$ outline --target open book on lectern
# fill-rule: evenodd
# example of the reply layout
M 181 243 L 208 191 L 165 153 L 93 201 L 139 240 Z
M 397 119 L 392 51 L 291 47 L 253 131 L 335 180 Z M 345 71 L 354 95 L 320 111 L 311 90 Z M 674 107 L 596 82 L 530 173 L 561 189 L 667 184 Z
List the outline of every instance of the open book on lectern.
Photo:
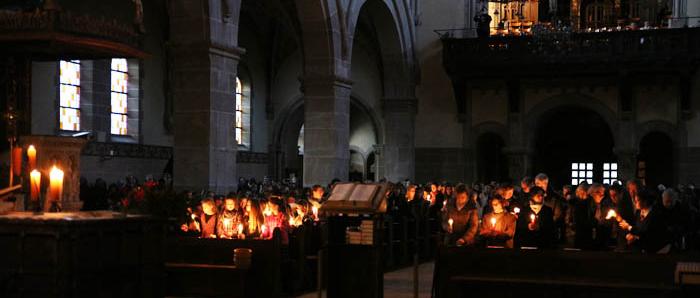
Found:
M 325 211 L 350 212 L 378 212 L 382 213 L 386 211 L 386 204 L 385 199 L 388 186 L 386 183 L 373 183 L 369 184 L 349 183 L 337 183 L 334 187 L 328 200 L 324 203 L 322 208 Z

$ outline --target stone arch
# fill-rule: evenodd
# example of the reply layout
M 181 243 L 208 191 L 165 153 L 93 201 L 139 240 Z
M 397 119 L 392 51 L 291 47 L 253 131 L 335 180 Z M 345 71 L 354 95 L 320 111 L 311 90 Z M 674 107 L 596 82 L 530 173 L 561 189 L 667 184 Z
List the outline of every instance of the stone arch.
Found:
M 571 107 L 587 109 L 596 113 L 604 119 L 609 128 L 614 140 L 618 140 L 618 129 L 616 113 L 598 99 L 578 93 L 569 93 L 554 96 L 544 100 L 533 107 L 526 112 L 525 131 L 535 132 L 542 116 L 551 111 L 557 108 L 566 107 Z M 534 145 L 535 137 L 535 133 L 528 133 L 526 139 L 522 140 L 528 149 L 532 150 Z
M 320 0 L 296 1 L 296 10 L 301 29 L 302 51 L 304 59 L 303 68 L 304 76 L 311 78 L 327 76 L 345 78 L 349 77 L 348 41 L 349 37 L 343 18 L 343 7 L 339 7 L 337 1 Z
M 638 149 L 643 138 L 650 133 L 655 132 L 663 133 L 671 139 L 675 147 L 677 148 L 682 145 L 680 142 L 678 128 L 673 124 L 669 122 L 661 120 L 651 120 L 643 123 L 638 124 L 636 127 L 636 132 L 635 147 Z

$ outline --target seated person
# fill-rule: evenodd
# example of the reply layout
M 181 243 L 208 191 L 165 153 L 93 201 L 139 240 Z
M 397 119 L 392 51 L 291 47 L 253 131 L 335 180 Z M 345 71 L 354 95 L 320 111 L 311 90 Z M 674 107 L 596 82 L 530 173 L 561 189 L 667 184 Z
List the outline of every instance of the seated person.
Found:
M 455 191 L 455 200 L 447 204 L 447 207 L 443 215 L 442 224 L 443 229 L 447 232 L 445 236 L 445 245 L 452 246 L 473 245 L 475 241 L 475 237 L 477 233 L 478 225 L 478 211 L 475 205 L 469 201 L 468 196 L 469 191 L 465 185 L 459 184 Z
M 491 200 L 490 204 L 492 212 L 485 215 L 481 224 L 480 235 L 487 246 L 502 246 L 508 248 L 513 248 L 513 238 L 515 233 L 516 223 L 516 216 L 506 211 L 503 206 L 504 199 L 499 196 L 495 196 Z
M 193 221 L 188 225 L 182 225 L 181 229 L 185 232 L 188 232 L 192 230 L 196 230 L 201 232 L 200 237 L 203 238 L 216 238 L 217 236 L 216 230 L 217 220 L 216 206 L 214 200 L 210 198 L 206 198 L 201 201 L 202 214 L 196 215 L 193 212 Z
M 289 242 L 288 234 L 289 228 L 289 224 L 288 220 L 285 215 L 285 212 L 280 210 L 280 202 L 276 199 L 270 199 L 266 204 L 265 210 L 263 211 L 264 219 L 264 225 L 265 227 L 261 237 L 267 239 L 271 239 L 275 228 L 279 229 L 281 233 L 281 240 L 282 244 L 288 244 Z
M 242 224 L 242 218 L 241 213 L 238 209 L 238 203 L 235 197 L 229 197 L 224 200 L 224 209 L 220 214 L 218 218 L 217 227 L 217 234 L 218 238 L 225 238 L 229 239 L 236 238 L 240 238 L 242 235 L 242 233 L 239 234 L 239 224 Z
M 626 237 L 628 244 L 632 247 L 647 253 L 667 253 L 670 248 L 671 238 L 666 219 L 660 207 L 653 206 L 656 198 L 653 192 L 646 190 L 642 190 L 637 193 L 635 204 L 635 208 L 639 210 L 637 211 L 635 224 L 631 224 L 624 220 L 620 221 L 619 226 L 624 230 L 629 232 Z
M 541 188 L 536 186 L 531 189 L 529 194 L 530 200 L 528 207 L 521 212 L 516 225 L 515 244 L 516 247 L 527 247 L 550 248 L 552 245 L 554 234 L 553 212 L 551 208 L 544 205 L 544 197 L 545 191 Z

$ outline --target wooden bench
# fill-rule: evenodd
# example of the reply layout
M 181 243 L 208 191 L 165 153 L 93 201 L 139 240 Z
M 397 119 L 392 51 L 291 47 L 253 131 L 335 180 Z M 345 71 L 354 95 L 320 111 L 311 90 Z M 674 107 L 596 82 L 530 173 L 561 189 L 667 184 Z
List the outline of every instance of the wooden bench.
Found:
M 674 282 L 675 267 L 677 262 L 690 259 L 698 259 L 697 255 L 672 256 L 668 255 L 647 255 L 627 253 L 545 250 L 528 251 L 504 249 L 478 249 L 447 247 L 440 247 L 436 262 L 434 284 L 435 297 L 460 297 L 467 296 L 510 297 L 528 294 L 547 297 L 652 297 L 675 297 L 681 294 L 686 295 L 689 288 L 681 287 Z
M 245 286 L 246 282 L 247 269 L 242 269 L 232 265 L 190 264 L 192 263 L 165 263 L 166 280 L 168 280 L 168 286 L 166 290 L 166 296 L 172 297 L 245 297 L 246 290 Z

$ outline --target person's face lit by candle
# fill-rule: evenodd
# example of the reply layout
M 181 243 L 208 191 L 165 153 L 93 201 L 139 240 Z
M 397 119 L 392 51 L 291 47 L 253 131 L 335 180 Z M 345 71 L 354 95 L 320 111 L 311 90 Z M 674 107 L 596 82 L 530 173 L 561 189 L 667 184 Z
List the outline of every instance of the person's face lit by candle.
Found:
M 462 193 L 458 193 L 455 197 L 455 200 L 457 208 L 461 210 L 467 203 L 468 199 L 468 193 L 466 192 L 460 192 Z
M 406 197 L 407 201 L 412 201 L 415 197 L 416 191 L 416 187 L 414 186 L 409 186 L 406 191 Z
M 585 200 L 587 197 L 587 191 L 585 186 L 581 185 L 579 186 L 578 186 L 575 193 L 577 198 L 581 200 Z
M 505 200 L 509 200 L 513 197 L 514 191 L 514 189 L 512 188 L 507 188 L 509 189 L 505 189 L 503 193 L 503 197 Z
M 312 190 L 312 197 L 317 200 L 321 200 L 323 197 L 325 192 L 323 188 L 324 187 L 317 187 Z
M 225 209 L 228 211 L 232 211 L 236 210 L 237 205 L 234 199 L 230 198 L 227 198 L 225 201 Z
M 491 206 L 493 210 L 494 213 L 498 214 L 503 213 L 503 206 L 500 200 L 496 199 L 492 199 L 494 200 L 491 200 Z
M 543 197 L 541 193 L 537 193 L 533 195 L 532 194 L 531 201 L 537 204 L 542 204 L 543 200 Z
M 203 202 L 202 205 L 202 210 L 206 215 L 210 215 L 210 216 L 215 214 L 216 207 L 214 203 L 210 202 Z
M 431 193 L 435 193 L 439 190 L 438 189 L 437 185 L 433 184 L 431 186 Z

